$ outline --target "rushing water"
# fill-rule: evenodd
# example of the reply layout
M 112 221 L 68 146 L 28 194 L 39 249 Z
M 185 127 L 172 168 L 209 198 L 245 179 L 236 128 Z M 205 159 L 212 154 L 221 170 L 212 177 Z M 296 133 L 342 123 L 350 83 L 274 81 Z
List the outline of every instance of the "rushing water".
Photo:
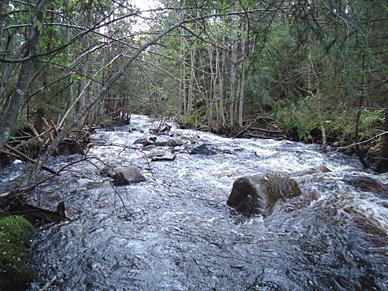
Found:
M 213 134 L 173 128 L 172 133 L 188 143 L 176 149 L 177 157 L 174 161 L 150 162 L 144 156 L 160 148 L 143 151 L 133 148 L 135 139 L 148 135 L 139 131 L 128 133 L 128 127 L 122 127 L 113 132 L 100 131 L 92 136 L 101 145 L 92 147 L 87 156 L 99 158 L 77 164 L 70 170 L 35 191 L 33 201 L 49 208 L 62 199 L 65 203 L 73 221 L 39 229 L 34 239 L 32 264 L 39 272 L 39 278 L 29 289 L 37 290 L 54 278 L 50 290 L 243 290 L 387 290 L 387 262 L 388 196 L 386 192 L 376 193 L 360 190 L 347 181 L 360 177 L 372 177 L 382 183 L 388 184 L 388 175 L 377 176 L 364 171 L 356 159 L 337 153 L 323 153 L 317 146 L 285 141 L 223 138 Z M 303 193 L 300 197 L 278 204 L 270 217 L 246 217 L 235 212 L 225 204 L 233 183 L 238 176 L 265 172 L 280 172 L 290 176 L 298 181 Z M 142 169 L 147 182 L 116 188 L 117 194 L 111 187 L 108 179 L 99 176 L 100 160 L 117 168 L 134 165 Z M 189 155 L 185 147 L 194 147 L 192 143 L 208 145 L 218 153 L 211 156 Z M 133 116 L 131 126 L 148 132 L 151 122 L 146 116 Z M 57 168 L 80 157 L 54 158 L 51 166 Z M 317 171 L 323 164 L 333 172 L 325 173 Z M 166 151 L 171 151 L 170 147 L 162 147 Z

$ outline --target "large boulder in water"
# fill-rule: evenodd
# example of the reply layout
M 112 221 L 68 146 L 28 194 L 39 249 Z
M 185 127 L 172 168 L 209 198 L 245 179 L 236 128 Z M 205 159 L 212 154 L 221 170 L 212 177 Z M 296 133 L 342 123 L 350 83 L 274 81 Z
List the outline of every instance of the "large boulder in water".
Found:
M 238 178 L 233 185 L 232 191 L 228 199 L 227 204 L 232 207 L 241 212 L 251 214 L 260 214 L 264 216 L 271 214 L 273 208 L 277 201 L 298 196 L 302 193 L 296 181 L 287 177 L 280 176 L 272 174 L 260 174 L 258 175 L 246 176 Z

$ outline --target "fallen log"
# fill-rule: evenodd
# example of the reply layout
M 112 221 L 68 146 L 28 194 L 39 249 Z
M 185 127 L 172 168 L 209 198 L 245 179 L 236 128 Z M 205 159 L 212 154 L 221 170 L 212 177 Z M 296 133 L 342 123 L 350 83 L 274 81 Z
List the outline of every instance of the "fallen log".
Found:
M 16 199 L 8 206 L 7 212 L 12 215 L 20 215 L 24 217 L 28 220 L 35 225 L 39 225 L 49 223 L 57 223 L 63 221 L 67 219 L 65 211 L 65 205 L 63 201 L 61 201 L 57 204 L 56 211 L 52 211 L 48 210 L 32 205 L 25 203 L 23 198 Z
M 283 132 L 278 130 L 273 130 L 261 128 L 252 127 L 251 129 L 254 131 L 258 131 L 266 133 L 275 134 L 283 134 Z
M 282 140 L 285 138 L 283 136 L 279 137 L 268 136 L 262 135 L 258 135 L 249 133 L 245 135 L 247 136 L 245 137 L 252 138 L 267 139 Z

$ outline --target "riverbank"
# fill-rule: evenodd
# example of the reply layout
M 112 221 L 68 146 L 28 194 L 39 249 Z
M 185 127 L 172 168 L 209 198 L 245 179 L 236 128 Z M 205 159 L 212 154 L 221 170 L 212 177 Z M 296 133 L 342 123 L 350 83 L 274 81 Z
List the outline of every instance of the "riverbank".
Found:
M 384 114 L 383 110 L 375 111 L 362 110 L 360 117 L 360 123 L 357 131 L 354 122 L 349 119 L 341 118 L 339 113 L 337 120 L 327 120 L 323 123 L 319 124 L 317 120 L 309 118 L 302 114 L 298 119 L 294 120 L 290 118 L 277 120 L 270 116 L 259 116 L 247 119 L 242 128 L 233 128 L 226 125 L 219 128 L 214 128 L 205 123 L 201 118 L 195 119 L 184 117 L 178 118 L 178 123 L 182 128 L 195 129 L 203 131 L 209 131 L 219 135 L 231 138 L 257 138 L 282 140 L 282 139 L 309 144 L 316 144 L 333 149 L 351 155 L 357 155 L 365 167 L 384 173 L 383 169 L 377 170 L 379 161 L 382 155 L 383 142 L 384 136 L 380 133 L 384 132 Z M 356 139 L 356 131 L 359 133 Z

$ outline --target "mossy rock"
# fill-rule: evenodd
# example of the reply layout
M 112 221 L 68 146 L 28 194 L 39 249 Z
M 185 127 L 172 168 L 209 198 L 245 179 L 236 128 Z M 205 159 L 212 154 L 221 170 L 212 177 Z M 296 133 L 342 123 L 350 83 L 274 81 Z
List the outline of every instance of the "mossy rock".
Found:
M 287 177 L 273 174 L 257 174 L 259 175 L 244 176 L 239 178 L 233 183 L 233 187 L 231 193 L 228 198 L 227 204 L 230 206 L 243 213 L 250 214 L 260 214 L 265 217 L 271 214 L 274 206 L 278 201 L 296 197 L 301 195 L 301 191 L 296 181 Z
M 6 290 L 10 288 L 14 290 L 23 290 L 28 282 L 33 278 L 33 271 L 26 266 L 26 262 L 30 255 L 28 248 L 33 234 L 33 225 L 27 220 L 20 216 L 7 216 L 9 217 L 0 218 L 0 290 Z

